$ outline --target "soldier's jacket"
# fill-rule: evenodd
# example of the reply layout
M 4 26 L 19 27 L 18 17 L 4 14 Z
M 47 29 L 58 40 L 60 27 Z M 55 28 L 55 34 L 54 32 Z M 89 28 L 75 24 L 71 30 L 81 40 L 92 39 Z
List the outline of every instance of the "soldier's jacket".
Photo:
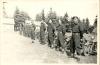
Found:
M 75 33 L 79 33 L 80 31 L 79 25 L 75 24 L 74 25 L 72 28 L 72 32 Z
M 24 27 L 24 33 L 26 33 L 28 34 L 26 35 L 31 34 L 32 26 L 33 25 L 25 24 Z
M 27 32 L 28 26 L 28 24 L 25 24 L 24 27 L 25 32 Z
M 81 49 L 80 44 L 80 40 L 83 36 L 82 30 L 83 30 L 79 23 L 73 23 L 72 28 L 72 37 L 70 47 L 72 53 L 75 53 L 75 49 L 77 53 L 80 53 L 80 47 Z
M 55 28 L 53 24 L 52 23 L 48 23 L 48 25 L 47 30 L 49 35 L 50 35 L 54 34 L 55 30 Z
M 66 28 L 66 31 L 69 31 L 70 25 L 70 21 L 69 21 L 66 19 L 65 19 L 62 21 Z
M 45 24 L 43 23 L 41 23 L 40 30 L 40 32 L 45 32 L 46 28 Z
M 64 36 L 66 32 L 66 25 L 62 24 L 63 25 L 58 25 L 56 29 L 59 31 L 61 31 L 63 34 Z
M 31 25 L 26 26 L 29 28 L 27 29 L 30 34 L 31 30 Z
M 72 32 L 75 33 L 80 33 L 80 36 L 82 39 L 83 35 L 83 30 L 84 30 L 82 25 L 80 24 L 74 24 L 72 27 Z
M 63 30 L 63 26 L 61 25 L 60 24 L 57 28 L 58 34 L 57 33 L 57 38 L 59 42 L 58 44 L 62 45 L 60 46 L 64 48 L 65 45 L 64 44 L 65 41 L 64 40 Z
M 36 27 L 33 23 L 31 26 L 32 31 L 35 31 Z
M 35 31 L 36 27 L 33 23 L 31 26 L 31 39 L 35 39 Z
M 57 28 L 57 29 L 59 32 L 63 32 L 63 26 L 61 25 L 60 24 Z
M 45 33 L 46 27 L 44 23 L 41 23 L 40 30 L 40 40 L 43 44 L 44 43 L 45 37 Z
M 55 33 L 55 28 L 53 24 L 54 23 L 48 23 L 47 31 L 48 33 L 48 45 L 52 46 L 54 43 L 54 38 L 55 34 L 54 31 Z

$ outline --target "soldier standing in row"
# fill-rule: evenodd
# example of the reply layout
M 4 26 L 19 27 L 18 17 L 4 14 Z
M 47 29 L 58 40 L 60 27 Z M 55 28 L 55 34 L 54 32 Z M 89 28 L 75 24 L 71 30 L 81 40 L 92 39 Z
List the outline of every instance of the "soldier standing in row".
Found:
M 26 37 L 28 37 L 28 23 L 25 23 L 24 26 L 23 35 Z
M 72 37 L 70 46 L 71 56 L 72 57 L 74 57 L 75 49 L 78 56 L 79 54 L 80 56 L 80 51 L 81 47 L 80 44 L 80 40 L 82 37 L 82 32 L 81 34 L 82 30 L 79 24 L 79 18 L 77 16 L 73 16 L 75 17 L 72 17 Z M 81 35 L 81 36 L 80 37 L 80 35 Z
M 97 24 L 98 20 L 97 19 L 97 15 L 94 21 L 94 25 L 93 23 L 94 27 L 94 28 L 92 32 L 93 38 L 92 36 L 92 41 L 93 45 L 92 43 L 92 49 L 90 50 L 92 50 L 91 54 L 95 54 L 93 53 L 97 54 Z
M 57 46 L 58 46 L 60 51 L 64 52 L 64 47 L 65 49 L 64 45 L 65 47 L 64 43 L 65 41 L 64 40 L 63 27 L 61 20 L 59 20 L 59 26 L 57 28 L 58 33 L 57 34 Z
M 54 39 L 55 33 L 54 35 L 55 29 L 55 28 L 51 20 L 47 23 L 48 25 L 47 29 L 48 35 L 48 45 L 49 47 L 53 48 L 54 43 Z
M 45 35 L 46 27 L 43 21 L 41 22 L 40 31 L 40 40 L 41 44 L 45 44 Z
M 62 22 L 63 26 L 63 31 L 65 32 L 69 32 L 70 30 L 69 31 L 70 25 L 69 18 L 67 12 L 66 13 L 63 18 Z
M 24 26 L 23 28 L 24 24 L 19 24 L 19 29 L 20 27 L 19 32 L 21 36 L 23 33 Z
M 31 34 L 31 39 L 34 40 L 35 40 L 35 31 L 36 27 L 35 24 L 32 23 Z M 34 43 L 34 41 L 31 42 Z

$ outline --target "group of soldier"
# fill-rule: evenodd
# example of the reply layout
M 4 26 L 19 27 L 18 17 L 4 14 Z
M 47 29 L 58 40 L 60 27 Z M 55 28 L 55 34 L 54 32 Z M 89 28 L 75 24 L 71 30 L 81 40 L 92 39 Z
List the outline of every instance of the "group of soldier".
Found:
M 85 53 L 85 51 L 82 45 L 83 41 L 84 43 L 87 43 L 82 40 L 84 39 L 83 35 L 84 33 L 89 34 L 89 32 L 90 34 L 89 29 L 85 29 L 84 26 L 80 20 L 77 16 L 73 16 L 69 22 L 68 20 L 64 23 L 63 24 L 63 20 L 59 19 L 58 22 L 56 21 L 58 24 L 59 25 L 55 25 L 54 22 L 55 22 L 54 20 L 50 20 L 47 22 L 43 21 L 41 22 L 40 31 L 40 43 L 42 44 L 46 44 L 46 38 L 47 40 L 48 47 L 53 48 L 55 48 L 57 50 L 62 52 L 62 53 L 70 51 L 70 56 L 73 57 L 74 57 L 75 54 L 85 56 L 84 51 Z M 92 51 L 90 52 L 93 53 L 93 50 L 96 50 L 92 48 L 94 48 L 96 45 L 96 43 L 94 45 L 93 43 L 91 47 Z M 46 34 L 47 32 L 47 37 L 44 36 L 46 36 L 45 32 Z M 47 26 L 45 25 L 46 23 L 47 25 Z M 96 42 L 97 42 L 98 41 L 94 41 Z
M 20 30 L 19 28 L 20 34 L 23 34 L 24 36 L 31 37 L 32 41 L 33 39 L 32 43 L 34 43 L 34 41 L 36 38 L 36 36 L 39 35 L 39 38 L 38 38 L 40 42 L 40 44 L 44 44 L 42 45 L 46 44 L 49 46 L 47 47 L 54 48 L 58 51 L 61 51 L 62 53 L 70 51 L 70 56 L 73 57 L 75 56 L 75 54 L 84 56 L 84 50 L 82 53 L 81 49 L 82 49 L 81 43 L 83 39 L 83 34 L 85 33 L 89 33 L 89 28 L 87 27 L 88 28 L 83 28 L 85 27 L 82 23 L 84 20 L 81 22 L 82 21 L 78 18 L 80 17 L 74 16 L 69 20 L 67 19 L 70 18 L 66 15 L 64 18 L 54 19 L 49 19 L 47 22 L 44 18 L 41 22 L 40 29 L 41 30 L 37 33 L 39 34 L 37 34 L 35 30 L 36 30 L 37 27 L 36 27 L 34 23 L 31 23 L 31 25 L 28 24 L 24 22 L 24 23 L 20 25 Z M 85 20 L 88 21 L 88 19 Z
M 73 25 L 68 23 L 64 23 L 64 25 L 60 19 L 57 23 L 59 24 L 57 26 L 53 24 L 55 23 L 52 23 L 55 21 L 49 20 L 49 22 L 45 23 L 47 24 L 47 28 L 46 29 L 45 24 L 44 22 L 41 22 L 40 31 L 40 40 L 41 44 L 45 44 L 46 43 L 45 40 L 45 31 L 47 31 L 47 35 L 49 35 L 47 37 L 48 41 L 47 39 L 48 43 L 48 46 L 51 48 L 55 48 L 57 50 L 61 51 L 63 54 L 63 52 L 67 52 L 66 48 L 67 46 L 67 44 L 65 38 L 66 40 L 65 36 L 67 36 L 64 34 L 68 33 L 72 33 L 72 36 L 67 42 L 71 43 L 70 44 L 70 48 L 71 56 L 74 57 L 75 49 L 76 51 L 77 52 L 75 53 L 80 54 L 80 48 L 81 50 L 80 44 L 80 40 L 82 37 L 82 33 L 83 29 L 82 31 L 80 24 L 79 26 L 79 21 L 78 17 L 74 16 L 76 17 L 73 17 L 72 19 L 74 23 Z M 70 28 L 67 26 L 72 26 L 72 28 L 71 29 L 67 29 Z

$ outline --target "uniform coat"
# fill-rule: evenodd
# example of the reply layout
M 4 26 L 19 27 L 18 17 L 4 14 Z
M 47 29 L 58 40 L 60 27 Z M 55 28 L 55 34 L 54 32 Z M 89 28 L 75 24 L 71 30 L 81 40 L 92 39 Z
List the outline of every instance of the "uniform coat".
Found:
M 80 40 L 82 37 L 82 30 L 83 30 L 81 26 L 80 27 L 79 23 L 76 24 L 75 22 L 74 25 L 72 27 L 72 37 L 71 41 L 70 48 L 71 53 L 75 53 L 75 51 L 76 49 L 76 53 L 79 54 L 80 54 L 80 48 L 81 50 L 80 44 Z
M 54 43 L 54 39 L 55 33 L 54 35 L 55 29 L 55 28 L 53 24 L 54 23 L 48 23 L 47 31 L 48 33 L 48 46 L 50 46 L 51 47 Z
M 32 25 L 31 32 L 31 39 L 34 39 L 35 41 L 35 31 L 36 27 L 33 23 Z
M 57 37 L 57 46 L 64 49 L 65 47 L 64 42 L 65 44 L 64 37 L 63 30 L 63 26 L 61 25 L 60 24 L 57 28 L 58 32 Z
M 40 28 L 40 40 L 41 44 L 44 44 L 45 42 L 45 33 L 46 27 L 44 23 L 42 21 Z

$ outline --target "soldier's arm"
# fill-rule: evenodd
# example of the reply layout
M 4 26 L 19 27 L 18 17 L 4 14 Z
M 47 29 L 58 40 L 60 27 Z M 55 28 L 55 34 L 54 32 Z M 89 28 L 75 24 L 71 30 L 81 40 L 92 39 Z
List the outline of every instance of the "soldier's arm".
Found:
M 80 37 L 82 40 L 83 36 L 83 30 L 80 24 L 79 27 Z
M 33 26 L 35 31 L 36 28 L 35 23 Z

